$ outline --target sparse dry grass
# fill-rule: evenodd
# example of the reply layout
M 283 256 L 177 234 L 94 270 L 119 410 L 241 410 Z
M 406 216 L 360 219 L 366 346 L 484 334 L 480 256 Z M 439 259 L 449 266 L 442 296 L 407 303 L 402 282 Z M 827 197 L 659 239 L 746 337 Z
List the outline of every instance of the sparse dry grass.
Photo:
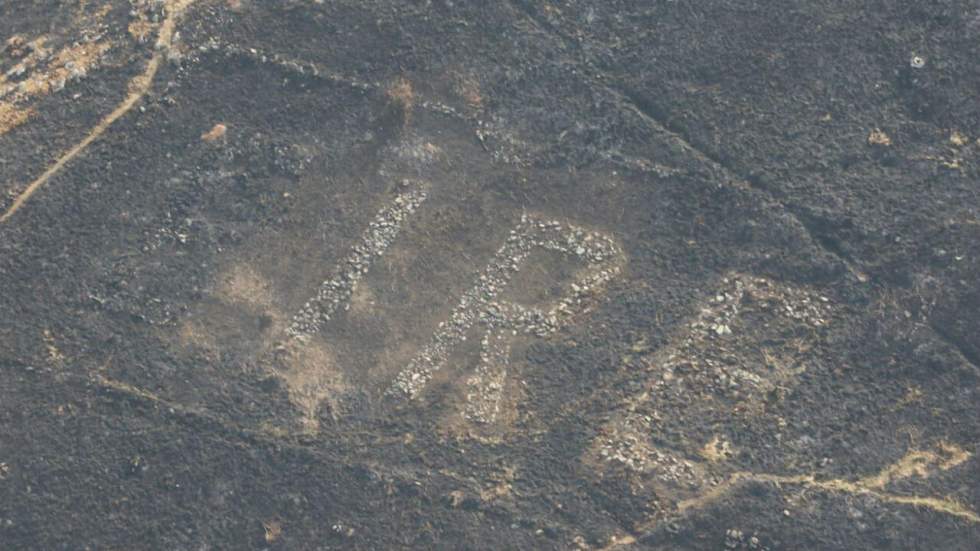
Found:
M 206 142 L 211 143 L 215 142 L 224 138 L 227 132 L 227 125 L 220 123 L 216 123 L 209 131 L 202 134 L 201 139 Z
M 59 349 L 56 344 L 54 336 L 48 328 L 43 331 L 43 338 L 48 354 L 48 360 L 53 364 L 59 365 L 63 363 L 65 359 L 64 354 Z
M 867 139 L 868 145 L 879 146 L 888 146 L 892 145 L 892 140 L 885 132 L 877 128 L 876 128 L 870 132 Z
M 483 98 L 481 92 L 479 81 L 475 77 L 471 76 L 458 75 L 454 83 L 455 92 L 459 95 L 470 108 L 475 109 L 481 109 L 483 106 Z
M 270 544 L 276 541 L 282 535 L 282 524 L 280 520 L 276 519 L 270 519 L 262 523 L 265 541 Z
M 290 400 L 300 412 L 300 421 L 304 432 L 314 434 L 319 431 L 319 408 L 325 402 L 331 407 L 335 397 L 348 387 L 333 354 L 324 343 L 313 341 L 306 342 L 298 341 L 291 341 L 283 354 L 283 361 L 275 374 L 285 383 Z
M 263 277 L 250 267 L 244 264 L 238 264 L 233 266 L 219 278 L 216 290 L 217 295 L 222 299 L 229 302 L 239 302 L 247 305 L 264 309 L 270 309 L 274 307 L 274 300 L 271 282 Z
M 402 114 L 404 123 L 406 126 L 410 123 L 416 99 L 414 89 L 410 81 L 403 77 L 399 77 L 392 82 L 387 88 L 385 93 L 391 104 L 400 110 Z
M 32 108 L 21 109 L 9 103 L 0 102 L 0 136 L 23 124 L 31 117 L 36 114 L 35 110 Z
M 708 461 L 714 463 L 723 461 L 731 458 L 733 454 L 730 443 L 716 435 L 700 449 L 699 455 Z

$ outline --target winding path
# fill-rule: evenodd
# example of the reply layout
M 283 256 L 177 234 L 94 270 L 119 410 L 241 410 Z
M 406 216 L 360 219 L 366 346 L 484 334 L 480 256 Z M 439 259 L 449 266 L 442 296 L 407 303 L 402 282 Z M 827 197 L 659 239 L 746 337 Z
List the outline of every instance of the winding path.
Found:
M 149 90 L 165 55 L 170 49 L 175 31 L 177 20 L 195 0 L 170 0 L 167 4 L 167 15 L 160 27 L 157 40 L 155 44 L 155 50 L 144 71 L 132 79 L 128 85 L 129 93 L 116 108 L 97 123 L 82 140 L 67 151 L 20 193 L 9 207 L 0 217 L 0 223 L 6 222 L 43 186 L 54 176 L 98 138 L 116 121 L 131 110 L 134 106 Z

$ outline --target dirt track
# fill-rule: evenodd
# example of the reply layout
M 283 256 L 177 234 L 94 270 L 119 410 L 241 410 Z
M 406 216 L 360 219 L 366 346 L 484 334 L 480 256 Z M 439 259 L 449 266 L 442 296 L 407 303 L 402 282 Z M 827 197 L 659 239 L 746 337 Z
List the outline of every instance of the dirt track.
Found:
M 901 549 L 973 549 L 980 536 L 980 189 L 976 185 L 980 152 L 980 8 L 967 1 L 913 3 L 613 2 L 284 1 L 50 2 L 14 0 L 0 10 L 0 190 L 0 539 L 4 548 Z

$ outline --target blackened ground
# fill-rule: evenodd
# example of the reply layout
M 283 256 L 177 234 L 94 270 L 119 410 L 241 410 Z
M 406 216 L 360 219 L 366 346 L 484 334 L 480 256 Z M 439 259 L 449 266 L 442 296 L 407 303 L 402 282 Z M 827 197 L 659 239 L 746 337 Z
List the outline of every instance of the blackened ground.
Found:
M 162 66 L 148 95 L 0 226 L 0 540 L 3 548 L 316 549 L 350 548 L 599 549 L 975 549 L 980 533 L 980 220 L 980 65 L 980 7 L 973 2 L 548 1 L 454 2 L 198 0 L 178 23 L 181 57 Z M 424 343 L 475 280 L 526 211 L 612 235 L 626 255 L 622 272 L 576 321 L 546 339 L 517 339 L 511 359 L 506 422 L 482 428 L 459 422 L 457 398 L 471 365 L 452 368 L 413 404 L 391 404 L 383 392 L 397 371 Z M 746 274 L 824 297 L 836 313 L 826 329 L 778 333 L 775 318 L 747 317 L 735 327 L 775 354 L 814 346 L 790 383 L 744 400 L 704 392 L 671 395 L 653 406 L 663 418 L 642 442 L 714 476 L 699 490 L 587 459 L 617 413 L 659 373 L 659 351 L 670 350 L 732 274 Z M 341 377 L 355 387 L 318 408 L 319 432 L 303 431 L 289 387 L 262 364 L 279 322 L 299 310 L 406 178 L 426 179 L 432 194 L 365 280 L 365 298 L 326 327 L 320 340 L 336 349 Z M 3 206 L 121 99 L 153 49 L 127 38 L 130 3 L 116 1 L 104 21 L 119 46 L 108 63 L 63 91 L 38 100 L 34 119 L 0 137 Z M 70 36 L 80 3 L 19 2 L 0 8 L 0 41 L 16 34 Z M 962 462 L 925 461 L 872 492 L 773 481 L 798 476 L 854 483 L 884 473 L 917 450 L 948 458 L 954 448 L 968 454 Z M 543 296 L 568 275 L 541 262 L 513 297 Z M 672 509 L 684 496 L 708 494 L 736 472 L 758 476 L 684 510 Z M 715 436 L 731 444 L 732 453 L 717 464 L 698 453 Z M 729 352 L 732 366 L 760 355 L 749 348 Z M 200 137 L 221 122 L 226 136 L 210 143 Z M 909 505 L 894 496 L 936 499 Z M 408 82 L 410 102 L 397 93 Z

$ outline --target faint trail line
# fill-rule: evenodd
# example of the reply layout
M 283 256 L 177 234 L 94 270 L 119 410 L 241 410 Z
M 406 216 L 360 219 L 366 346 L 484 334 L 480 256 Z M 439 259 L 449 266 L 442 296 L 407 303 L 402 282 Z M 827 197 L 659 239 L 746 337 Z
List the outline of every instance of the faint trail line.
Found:
M 553 36 L 571 51 L 579 55 L 568 54 L 581 69 L 579 73 L 581 80 L 603 91 L 617 100 L 621 106 L 635 115 L 667 140 L 671 141 L 706 166 L 721 180 L 739 189 L 756 191 L 796 222 L 804 234 L 810 238 L 817 247 L 825 251 L 841 262 L 851 275 L 861 282 L 867 281 L 868 277 L 858 266 L 858 260 L 853 259 L 813 226 L 800 212 L 805 212 L 803 207 L 782 201 L 773 190 L 744 175 L 731 163 L 694 144 L 681 129 L 667 122 L 665 114 L 621 84 L 615 85 L 617 79 L 596 68 L 589 55 L 578 42 L 568 37 L 548 22 L 541 20 L 522 0 L 508 0 L 508 4 L 534 27 L 543 33 Z M 593 76 L 590 71 L 602 76 Z
M 143 73 L 136 76 L 128 84 L 129 92 L 126 97 L 112 112 L 107 115 L 79 142 L 65 153 L 52 165 L 33 181 L 19 194 L 11 205 L 0 218 L 0 223 L 4 223 L 18 211 L 33 194 L 105 132 L 114 122 L 130 111 L 135 104 L 148 92 L 164 56 L 171 46 L 178 18 L 195 0 L 171 0 L 167 6 L 167 16 L 161 25 L 155 46 L 155 50 Z
M 291 440 L 276 437 L 260 430 L 251 429 L 228 422 L 203 410 L 189 407 L 162 397 L 152 392 L 125 382 L 108 378 L 101 374 L 96 374 L 89 378 L 82 378 L 85 384 L 93 384 L 105 392 L 113 393 L 161 410 L 170 413 L 171 417 L 189 426 L 194 426 L 191 422 L 206 425 L 211 432 L 223 432 L 232 437 L 228 442 L 246 449 L 253 444 L 262 444 L 277 448 L 287 448 L 316 456 L 326 460 L 336 461 L 336 458 L 328 457 L 314 449 Z
M 928 478 L 932 473 L 946 471 L 964 463 L 972 457 L 970 453 L 952 444 L 940 443 L 938 449 L 939 453 L 925 450 L 912 450 L 898 461 L 884 468 L 880 472 L 851 481 L 843 479 L 818 480 L 813 474 L 789 475 L 777 475 L 765 473 L 735 472 L 718 485 L 699 495 L 679 502 L 676 511 L 682 515 L 691 511 L 699 510 L 730 494 L 744 484 L 751 482 L 793 485 L 798 485 L 828 492 L 870 496 L 884 503 L 922 507 L 941 513 L 957 517 L 980 525 L 980 514 L 949 497 L 925 497 L 894 494 L 886 491 L 887 486 L 894 481 L 908 479 L 912 477 Z M 642 527 L 641 532 L 654 528 L 658 521 L 654 521 Z
M 339 452 L 324 447 L 313 441 L 281 437 L 263 430 L 255 430 L 227 421 L 201 410 L 185 406 L 162 397 L 152 392 L 125 382 L 108 378 L 99 372 L 89 377 L 74 377 L 78 383 L 95 386 L 105 392 L 116 395 L 169 414 L 169 418 L 191 428 L 205 426 L 209 435 L 222 435 L 221 441 L 247 451 L 254 451 L 254 445 L 265 445 L 279 453 L 285 451 L 305 455 L 325 464 L 351 466 L 362 464 L 357 460 L 351 461 Z M 352 431 L 347 434 L 356 438 L 369 439 L 375 444 L 390 444 L 404 440 L 402 434 L 392 438 L 378 437 L 365 431 L 359 432 Z M 403 477 L 418 479 L 432 474 L 430 468 L 400 467 L 392 470 Z M 447 471 L 439 473 L 462 487 L 470 486 L 470 481 Z M 167 419 L 166 413 L 162 418 Z
M 969 365 L 975 370 L 980 371 L 980 358 L 966 347 L 961 344 L 960 342 L 938 323 L 934 321 L 930 321 L 929 325 L 936 337 L 954 350 L 962 357 L 963 361 Z
M 678 505 L 678 511 L 682 514 L 689 511 L 700 509 L 728 494 L 746 482 L 760 482 L 778 484 L 800 485 L 831 492 L 871 496 L 882 502 L 922 507 L 961 518 L 974 523 L 980 523 L 980 515 L 953 500 L 941 498 L 898 495 L 885 492 L 863 480 L 852 482 L 840 479 L 817 480 L 811 475 L 789 475 L 785 476 L 742 472 L 731 475 L 726 481 L 701 496 L 682 501 Z

